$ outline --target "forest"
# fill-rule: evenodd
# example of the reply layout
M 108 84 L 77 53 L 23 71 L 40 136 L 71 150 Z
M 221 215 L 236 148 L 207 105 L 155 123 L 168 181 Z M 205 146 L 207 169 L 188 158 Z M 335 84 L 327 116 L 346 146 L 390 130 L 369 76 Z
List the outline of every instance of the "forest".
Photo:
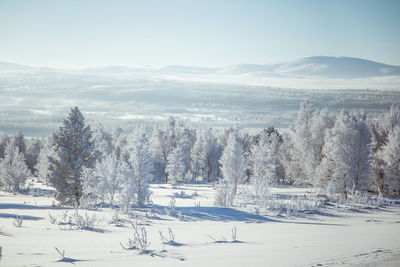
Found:
M 25 138 L 21 132 L 11 136 L 3 133 L 0 138 L 0 185 L 3 190 L 15 192 L 26 190 L 25 180 L 33 176 L 39 181 L 56 189 L 55 197 L 60 205 L 75 205 L 86 207 L 107 204 L 128 210 L 132 207 L 142 207 L 150 202 L 149 183 L 166 183 L 174 185 L 185 183 L 212 183 L 215 190 L 215 204 L 219 206 L 234 206 L 239 185 L 249 185 L 243 194 L 250 196 L 262 207 L 269 197 L 269 186 L 296 185 L 314 188 L 331 201 L 353 199 L 362 196 L 394 198 L 400 194 L 400 110 L 393 106 L 372 120 L 364 110 L 347 111 L 343 110 L 338 114 L 332 114 L 326 109 L 317 109 L 307 102 L 302 102 L 296 120 L 289 130 L 281 133 L 272 126 L 252 135 L 242 128 L 235 126 L 223 129 L 193 127 L 171 117 L 166 121 L 149 128 L 140 124 L 128 132 L 121 127 L 108 127 L 102 124 L 86 125 L 82 113 L 74 106 L 57 131 L 47 138 Z

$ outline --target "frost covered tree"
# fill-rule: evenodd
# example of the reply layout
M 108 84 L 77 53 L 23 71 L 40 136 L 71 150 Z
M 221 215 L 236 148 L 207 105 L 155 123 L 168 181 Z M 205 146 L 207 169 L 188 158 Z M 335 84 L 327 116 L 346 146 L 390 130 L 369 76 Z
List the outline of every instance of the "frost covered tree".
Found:
M 371 134 L 365 119 L 365 114 L 361 113 L 356 113 L 350 114 L 347 112 L 342 111 L 338 117 L 333 128 L 329 130 L 325 137 L 325 145 L 323 149 L 324 158 L 318 171 L 319 177 L 317 184 L 321 187 L 326 188 L 329 182 L 333 182 L 338 192 L 346 196 L 356 190 L 364 191 L 370 189 L 371 177 L 371 147 L 372 141 Z
M 168 157 L 168 163 L 166 167 L 166 171 L 168 175 L 168 181 L 169 183 L 174 185 L 180 182 L 184 181 L 187 175 L 187 158 L 185 158 L 187 155 L 187 151 L 185 151 L 185 147 L 181 145 L 178 145 L 172 152 Z
M 10 141 L 10 137 L 6 134 L 4 133 L 0 133 L 0 158 L 1 160 L 4 156 L 5 148 Z
M 77 106 L 71 109 L 68 117 L 63 121 L 63 125 L 59 128 L 58 132 L 54 134 L 56 157 L 50 158 L 50 180 L 52 184 L 56 189 L 56 199 L 64 204 L 78 204 L 82 195 L 82 184 L 81 186 L 82 171 L 84 167 L 93 168 L 95 163 L 94 146 L 92 139 L 92 133 L 90 127 L 85 125 L 83 116 Z
M 310 103 L 305 102 L 301 104 L 297 119 L 294 125 L 290 130 L 290 140 L 292 144 L 292 148 L 290 151 L 290 164 L 288 164 L 286 172 L 290 179 L 294 181 L 298 184 L 311 184 L 310 178 L 307 174 L 305 170 L 305 165 L 307 165 L 308 153 L 312 151 L 311 136 L 312 135 L 311 131 L 312 119 L 314 111 Z
M 330 115 L 327 109 L 319 110 L 314 110 L 310 104 L 306 102 L 301 104 L 301 107 L 296 121 L 290 132 L 290 141 L 292 145 L 290 152 L 290 163 L 287 167 L 287 173 L 295 183 L 300 184 L 315 185 L 316 179 L 315 181 L 317 166 L 319 166 L 323 158 L 323 154 L 322 152 L 325 140 L 325 135 L 328 129 L 332 128 L 334 124 L 334 117 Z
M 221 156 L 222 152 L 222 148 L 217 139 L 213 133 L 211 128 L 207 130 L 197 130 L 197 137 L 192 149 L 191 153 L 192 163 L 192 172 L 195 180 L 200 177 L 204 182 L 209 182 L 217 180 L 219 170 L 219 160 Z
M 161 181 L 168 182 L 168 177 L 166 169 L 168 161 L 169 156 L 176 147 L 181 124 L 172 117 L 169 117 L 167 124 L 159 125 L 154 129 L 152 138 L 151 139 L 151 150 L 154 161 L 155 179 Z
M 19 148 L 10 142 L 5 148 L 4 154 L 4 158 L 0 160 L 0 173 L 1 183 L 6 190 L 10 190 L 16 192 L 20 190 L 22 185 L 24 185 L 27 178 L 30 174 L 30 172 L 26 165 L 24 155 L 19 150 Z
M 26 163 L 31 173 L 35 175 L 37 174 L 37 170 L 36 167 L 41 149 L 42 147 L 40 140 L 36 139 L 28 139 L 27 142 L 25 158 L 26 158 Z
M 252 149 L 250 154 L 250 158 L 249 165 L 250 163 L 251 176 L 253 176 L 254 166 L 254 157 L 253 155 L 255 151 L 254 148 L 258 146 L 260 142 L 264 142 L 268 147 L 270 151 L 274 156 L 275 160 L 276 172 L 276 183 L 284 183 L 285 177 L 283 161 L 284 161 L 281 149 L 282 145 L 284 141 L 283 137 L 276 129 L 272 127 L 267 128 L 262 130 L 262 132 L 256 135 L 252 139 Z
M 154 160 L 154 178 L 156 181 L 165 182 L 167 181 L 166 173 L 166 169 L 168 153 L 166 149 L 165 143 L 165 137 L 164 133 L 161 129 L 157 128 L 153 129 L 153 134 L 150 141 L 150 150 L 152 154 L 152 156 Z
M 400 125 L 399 125 L 393 129 L 389 135 L 387 143 L 383 146 L 381 154 L 381 158 L 383 159 L 384 163 L 384 178 L 382 187 L 385 193 L 390 197 L 400 194 Z
M 236 195 L 237 191 L 238 184 L 243 183 L 247 177 L 246 175 L 246 171 L 248 167 L 248 162 L 244 155 L 243 147 L 235 133 L 231 133 L 228 140 L 227 144 L 220 159 L 221 169 L 222 174 L 223 178 L 231 188 L 233 195 Z
M 382 113 L 376 120 L 372 120 L 369 122 L 373 138 L 373 162 L 372 164 L 374 183 L 378 192 L 388 195 L 386 194 L 390 193 L 387 190 L 387 186 L 385 186 L 385 160 L 383 159 L 382 148 L 387 144 L 389 136 L 400 123 L 400 111 L 398 107 L 392 106 L 389 111 Z
M 145 133 L 141 129 L 132 137 L 131 146 L 129 150 L 129 170 L 126 176 L 121 195 L 122 197 L 123 206 L 128 209 L 132 204 L 139 207 L 143 206 L 145 203 L 149 202 L 150 193 L 149 188 L 149 183 L 153 181 L 154 165 L 149 146 L 149 142 Z
M 22 133 L 23 132 L 19 131 L 15 135 L 11 137 L 10 141 L 14 147 L 15 146 L 18 147 L 20 154 L 21 152 L 24 156 L 26 153 L 26 145 L 25 138 Z
M 111 206 L 111 208 L 114 208 L 115 200 L 116 195 L 120 193 L 124 182 L 127 169 L 125 162 L 118 160 L 116 156 L 112 153 L 113 154 L 106 154 L 101 161 L 97 161 L 93 170 L 93 174 L 97 181 L 95 185 L 96 189 L 95 191 L 101 199 L 107 201 Z
M 265 138 L 261 138 L 258 142 L 253 145 L 250 159 L 252 167 L 252 174 L 251 181 L 254 191 L 255 195 L 261 196 L 265 195 L 268 191 L 268 187 L 272 184 L 277 184 L 278 180 L 277 165 L 277 160 L 276 153 L 273 148 L 273 143 L 268 142 L 268 139 L 264 137 Z
M 114 139 L 110 131 L 109 132 L 103 124 L 99 124 L 94 127 L 93 133 L 93 137 L 95 145 L 95 148 L 100 157 L 99 158 L 100 160 L 104 156 L 109 155 L 114 152 Z
M 50 138 L 50 139 L 46 141 L 43 147 L 40 151 L 35 169 L 37 170 L 37 175 L 39 179 L 40 180 L 44 182 L 48 185 L 50 181 L 49 182 L 50 176 L 50 158 L 56 158 L 57 154 L 56 155 L 55 149 L 52 138 Z

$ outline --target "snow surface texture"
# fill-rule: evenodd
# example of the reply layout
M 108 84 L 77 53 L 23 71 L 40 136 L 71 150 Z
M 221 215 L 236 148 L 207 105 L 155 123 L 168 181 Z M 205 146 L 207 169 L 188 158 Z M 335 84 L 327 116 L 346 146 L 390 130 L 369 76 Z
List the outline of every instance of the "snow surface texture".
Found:
M 121 212 L 117 213 L 108 207 L 100 208 L 96 210 L 77 210 L 53 206 L 52 188 L 32 183 L 30 195 L 0 192 L 0 246 L 2 250 L 1 266 L 71 266 L 71 262 L 77 266 L 251 266 L 400 266 L 400 205 L 396 204 L 379 206 L 354 204 L 336 204 L 326 203 L 317 209 L 290 214 L 286 212 L 267 212 L 259 211 L 250 205 L 240 207 L 240 197 L 235 208 L 220 208 L 213 205 L 215 191 L 211 185 L 201 184 L 180 185 L 174 186 L 162 184 L 155 184 L 151 186 L 153 206 L 133 210 L 129 216 Z M 141 255 L 138 250 L 125 249 L 129 239 L 133 237 L 134 232 L 128 219 L 140 229 L 145 228 L 150 245 Z M 315 197 L 313 190 L 300 187 L 271 187 L 271 196 L 282 200 L 301 195 Z M 174 192 L 178 196 L 186 195 L 192 197 L 176 197 L 175 214 L 167 215 L 165 211 Z M 81 229 L 74 224 L 76 219 L 91 221 L 95 214 L 95 222 L 90 227 Z M 23 216 L 22 227 L 15 227 L 14 222 L 17 216 Z M 160 238 L 160 231 L 164 233 L 164 239 Z
M 127 124 L 132 121 L 155 121 L 164 120 L 171 116 L 196 123 L 207 124 L 218 127 L 226 127 L 238 122 L 247 128 L 262 128 L 267 124 L 279 128 L 286 128 L 295 118 L 299 104 L 303 101 L 308 100 L 317 107 L 328 107 L 330 111 L 339 111 L 343 109 L 365 109 L 368 113 L 380 111 L 400 102 L 400 67 L 354 58 L 312 57 L 285 63 L 266 65 L 238 65 L 221 68 L 204 68 L 180 66 L 169 66 L 162 68 L 105 67 L 76 70 L 63 70 L 43 68 L 36 68 L 0 62 L 0 114 L 0 131 L 11 133 L 21 130 L 28 136 L 47 136 L 51 130 L 56 128 L 71 106 L 79 106 L 89 122 L 113 122 Z

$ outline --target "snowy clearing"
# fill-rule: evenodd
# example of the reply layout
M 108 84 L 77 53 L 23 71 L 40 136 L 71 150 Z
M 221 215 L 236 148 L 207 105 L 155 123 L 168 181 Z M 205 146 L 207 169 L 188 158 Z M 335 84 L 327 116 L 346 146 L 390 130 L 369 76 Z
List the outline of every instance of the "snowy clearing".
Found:
M 284 212 L 280 214 L 257 215 L 253 206 L 229 208 L 214 207 L 214 186 L 207 184 L 189 184 L 174 186 L 163 184 L 152 184 L 151 188 L 153 205 L 140 209 L 135 209 L 130 216 L 120 212 L 116 216 L 115 211 L 108 207 L 100 208 L 95 211 L 79 209 L 78 213 L 83 217 L 87 213 L 89 218 L 95 213 L 96 219 L 93 229 L 79 230 L 73 225 L 67 223 L 69 216 L 73 217 L 75 209 L 52 206 L 53 200 L 51 188 L 40 187 L 36 189 L 31 189 L 30 194 L 15 194 L 0 192 L 0 245 L 2 249 L 2 257 L 0 262 L 2 266 L 68 266 L 72 263 L 81 266 L 126 266 L 130 265 L 143 266 L 347 266 L 398 266 L 400 262 L 400 205 L 396 202 L 378 207 L 367 205 L 324 204 L 315 212 L 299 212 L 294 216 Z M 146 251 L 141 254 L 136 250 L 126 250 L 121 245 L 125 245 L 134 233 L 128 219 L 147 230 L 148 239 L 151 243 Z M 315 195 L 312 189 L 297 187 L 281 187 L 271 187 L 271 194 L 283 199 L 296 195 Z M 175 192 L 176 208 L 173 216 L 166 215 L 166 207 Z M 174 242 L 169 243 L 161 242 L 159 230 L 168 238 L 169 227 L 174 234 Z M 24 216 L 21 227 L 14 226 L 16 216 Z M 236 236 L 232 235 L 235 228 Z

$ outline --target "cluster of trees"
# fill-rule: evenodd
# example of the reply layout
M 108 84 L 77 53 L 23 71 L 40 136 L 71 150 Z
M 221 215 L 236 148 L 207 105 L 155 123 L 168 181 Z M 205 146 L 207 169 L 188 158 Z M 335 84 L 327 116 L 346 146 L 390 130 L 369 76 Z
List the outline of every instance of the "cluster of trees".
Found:
M 73 108 L 57 132 L 45 139 L 24 138 L 21 132 L 11 137 L 3 134 L 0 138 L 0 186 L 7 190 L 19 191 L 30 174 L 56 188 L 56 197 L 61 203 L 70 204 L 83 202 L 116 204 L 126 207 L 133 205 L 141 206 L 149 201 L 148 183 L 157 182 L 174 184 L 184 182 L 216 182 L 217 197 L 216 202 L 220 205 L 232 205 L 240 183 L 251 183 L 253 190 L 252 194 L 259 196 L 267 195 L 270 184 L 296 184 L 307 185 L 347 196 L 357 191 L 376 193 L 392 197 L 400 194 L 400 110 L 394 107 L 372 120 L 364 111 L 342 112 L 335 116 L 326 109 L 316 110 L 308 103 L 302 103 L 297 119 L 291 128 L 282 134 L 272 127 L 262 130 L 258 135 L 250 135 L 242 129 L 235 127 L 222 130 L 192 128 L 173 118 L 150 129 L 138 126 L 133 132 L 126 133 L 120 128 L 110 130 L 100 124 L 92 129 L 84 123 L 84 118 L 77 107 Z

